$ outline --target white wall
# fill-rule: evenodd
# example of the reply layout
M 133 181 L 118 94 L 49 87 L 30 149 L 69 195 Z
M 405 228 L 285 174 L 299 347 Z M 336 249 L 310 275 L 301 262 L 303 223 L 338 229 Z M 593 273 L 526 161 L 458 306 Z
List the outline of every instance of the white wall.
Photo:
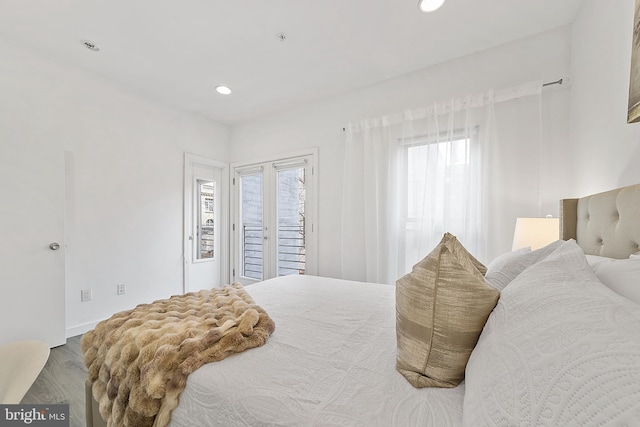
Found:
M 491 89 L 502 89 L 533 80 L 553 81 L 569 75 L 570 61 L 570 26 L 558 29 L 409 74 L 334 98 L 322 100 L 303 108 L 243 124 L 234 126 L 231 132 L 231 160 L 242 161 L 255 157 L 262 157 L 313 146 L 319 146 L 319 275 L 341 277 L 340 229 L 342 164 L 344 133 L 340 129 L 349 122 L 382 115 L 398 113 L 406 109 L 425 107 L 431 103 Z M 557 214 L 558 199 L 565 194 L 564 171 L 554 165 L 564 157 L 562 150 L 568 146 L 568 112 L 570 88 L 565 86 L 547 92 L 543 95 L 544 113 L 544 136 L 554 142 L 556 149 L 550 156 L 542 183 L 544 187 L 541 196 L 544 211 Z M 512 236 L 514 224 L 505 225 L 504 235 Z M 521 214 L 538 216 L 538 210 Z M 510 249 L 506 238 L 503 250 Z
M 228 161 L 229 133 L 228 127 L 189 113 L 168 108 L 129 93 L 84 70 L 67 66 L 5 40 L 0 40 L 0 61 L 14 61 L 12 75 L 2 76 L 23 89 L 24 97 L 7 101 L 16 114 L 28 117 L 35 127 L 40 122 L 55 123 L 57 135 L 63 136 L 66 163 L 66 314 L 67 336 L 86 332 L 97 321 L 142 302 L 147 302 L 182 292 L 183 168 L 183 154 L 187 152 L 223 161 Z M 93 288 L 93 301 L 80 303 L 80 289 Z M 121 297 L 116 295 L 116 284 L 126 284 L 127 293 Z M 20 125 L 16 124 L 15 133 L 21 133 Z
M 640 182 L 640 123 L 626 124 L 634 8 L 634 0 L 585 0 L 574 22 L 572 29 L 572 66 L 573 83 L 571 103 L 571 128 L 574 157 L 573 189 L 576 197 Z
M 532 80 L 550 81 L 570 75 L 573 84 L 544 93 L 543 135 L 555 149 L 548 154 L 541 182 L 542 211 L 557 214 L 557 199 L 640 182 L 640 124 L 626 124 L 626 114 L 634 0 L 585 0 L 573 25 L 488 50 L 290 111 L 229 128 L 198 116 L 168 108 L 129 93 L 83 70 L 69 67 L 5 40 L 0 40 L 0 60 L 13 61 L 14 74 L 2 77 L 23 88 L 25 97 L 3 101 L 35 126 L 40 121 L 57 124 L 56 134 L 64 135 L 67 164 L 67 272 L 67 325 L 69 335 L 80 333 L 115 311 L 182 291 L 182 158 L 184 151 L 224 161 L 247 161 L 314 146 L 319 147 L 319 274 L 340 277 L 340 196 L 344 134 L 341 130 L 348 122 L 393 113 L 492 88 L 504 88 Z M 93 288 L 93 302 L 80 303 L 80 289 Z M 127 295 L 116 296 L 115 284 L 126 284 Z M 512 224 L 505 224 L 504 234 L 510 234 Z
M 429 103 L 493 88 L 509 87 L 530 80 L 552 81 L 560 77 L 570 77 L 570 85 L 545 91 L 543 97 L 543 141 L 550 149 L 543 154 L 540 185 L 540 212 L 527 212 L 523 206 L 520 215 L 557 214 L 557 199 L 580 196 L 640 182 L 640 124 L 626 124 L 634 5 L 634 0 L 585 0 L 572 25 L 422 70 L 338 97 L 323 100 L 299 109 L 232 127 L 231 160 L 238 161 L 275 154 L 310 146 L 319 146 L 320 212 L 320 243 L 319 272 L 323 275 L 340 277 L 340 193 L 342 173 L 342 145 L 344 137 L 340 129 L 349 122 L 424 106 Z M 513 224 L 505 224 L 503 235 L 511 234 Z M 509 249 L 505 242 L 503 250 Z

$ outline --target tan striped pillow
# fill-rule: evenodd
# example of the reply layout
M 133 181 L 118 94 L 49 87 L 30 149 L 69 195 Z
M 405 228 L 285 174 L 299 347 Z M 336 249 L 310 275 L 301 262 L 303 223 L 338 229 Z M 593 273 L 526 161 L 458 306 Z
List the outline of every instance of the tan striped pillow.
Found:
M 446 233 L 440 243 L 429 255 L 414 266 L 412 271 L 398 280 L 396 284 L 396 297 L 397 369 L 414 387 L 455 387 L 463 380 L 466 364 L 490 313 L 498 302 L 499 292 L 487 284 L 483 275 L 486 269 L 479 261 L 469 254 L 453 235 Z

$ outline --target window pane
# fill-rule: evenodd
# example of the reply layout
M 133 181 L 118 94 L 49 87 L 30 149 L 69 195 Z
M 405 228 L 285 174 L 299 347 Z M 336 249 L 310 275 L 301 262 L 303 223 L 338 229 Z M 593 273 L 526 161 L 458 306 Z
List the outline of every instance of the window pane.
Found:
M 240 221 L 240 226 L 242 243 L 242 275 L 254 279 L 261 280 L 263 276 L 263 225 L 262 221 L 263 213 L 263 177 L 261 172 L 257 174 L 245 175 L 240 177 L 240 185 L 241 201 L 240 212 L 241 216 Z
M 215 214 L 214 209 L 215 187 L 215 182 L 198 180 L 198 198 L 199 202 L 198 219 L 198 228 L 197 232 L 198 240 L 198 244 L 197 259 L 205 259 L 214 258 L 214 230 Z
M 456 140 L 436 143 L 428 143 L 408 147 L 408 171 L 407 175 L 408 195 L 408 218 L 415 218 L 425 217 L 425 212 L 442 212 L 445 199 L 452 196 L 452 189 L 467 182 L 468 174 L 470 139 L 460 139 Z
M 305 167 L 278 171 L 278 258 L 277 268 L 279 276 L 305 274 L 305 199 L 306 195 L 305 178 Z
M 440 142 L 425 140 L 423 144 L 418 143 L 407 147 L 407 181 L 404 258 L 404 271 L 409 271 L 412 265 L 424 256 L 426 252 L 435 245 L 446 231 L 459 235 L 464 234 L 467 228 L 468 210 L 468 190 L 470 183 L 470 138 L 457 138 Z

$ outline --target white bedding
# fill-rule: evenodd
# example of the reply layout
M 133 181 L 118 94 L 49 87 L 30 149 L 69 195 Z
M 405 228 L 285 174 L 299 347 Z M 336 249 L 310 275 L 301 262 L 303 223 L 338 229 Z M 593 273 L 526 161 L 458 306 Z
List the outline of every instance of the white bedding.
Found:
M 266 345 L 202 367 L 190 375 L 178 408 L 173 412 L 171 426 L 328 426 L 457 426 L 462 424 L 462 405 L 464 397 L 464 383 L 453 389 L 415 389 L 395 370 L 396 348 L 395 325 L 395 290 L 393 286 L 306 276 L 287 276 L 251 285 L 245 288 L 276 322 L 276 329 Z
M 460 426 L 464 426 L 507 425 L 633 425 L 640 417 L 640 306 L 603 285 L 574 241 L 553 243 L 543 255 L 519 254 L 531 262 L 507 262 L 497 276 L 507 279 L 500 299 L 488 321 L 467 366 L 465 382 L 453 389 L 433 388 L 414 389 L 396 370 L 395 287 L 307 276 L 288 276 L 259 283 L 245 288 L 276 322 L 276 330 L 265 345 L 204 366 L 191 374 L 170 425 L 174 427 L 211 426 Z M 629 277 L 632 285 L 638 284 L 638 271 L 634 269 Z M 607 265 L 621 265 L 625 263 L 607 261 Z
M 467 365 L 466 376 L 466 395 L 464 401 L 464 426 L 640 426 L 640 306 L 606 288 L 593 273 L 582 251 L 574 241 L 568 241 L 543 260 L 525 270 L 505 288 L 497 305 L 490 317 Z

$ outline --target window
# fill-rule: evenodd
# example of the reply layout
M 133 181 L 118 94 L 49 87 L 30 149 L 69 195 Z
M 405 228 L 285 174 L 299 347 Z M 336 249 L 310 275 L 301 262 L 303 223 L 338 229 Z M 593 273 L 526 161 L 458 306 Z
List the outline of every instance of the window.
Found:
M 406 191 L 403 210 L 405 242 L 400 254 L 405 271 L 409 271 L 414 264 L 428 253 L 429 249 L 434 247 L 446 231 L 458 235 L 469 235 L 468 219 L 470 214 L 468 195 L 470 186 L 476 181 L 472 179 L 473 145 L 473 138 L 462 134 L 444 135 L 439 138 L 415 138 L 404 144 L 404 158 L 406 174 Z

